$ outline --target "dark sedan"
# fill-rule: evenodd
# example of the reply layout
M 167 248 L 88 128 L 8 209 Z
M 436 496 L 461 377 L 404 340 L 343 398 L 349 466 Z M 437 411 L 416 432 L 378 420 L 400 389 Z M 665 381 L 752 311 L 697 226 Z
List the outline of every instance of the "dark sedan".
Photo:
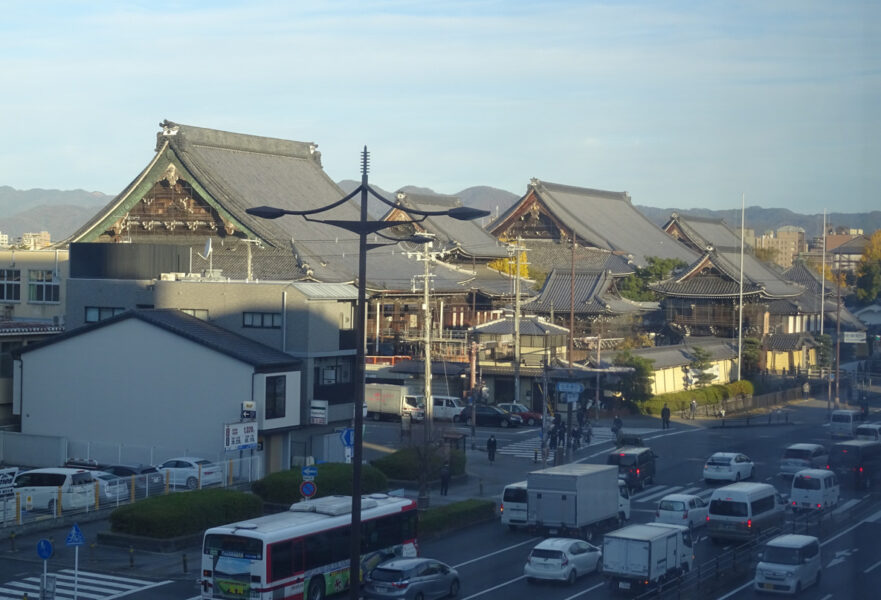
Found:
M 481 426 L 515 427 L 522 424 L 522 420 L 519 416 L 506 411 L 494 406 L 478 404 L 474 407 L 476 411 L 476 425 Z M 464 423 L 470 426 L 472 423 L 472 407 L 465 407 L 456 419 L 457 422 Z
M 135 484 L 135 493 L 137 497 L 152 496 L 164 493 L 165 489 L 165 479 L 155 466 L 135 463 L 133 464 L 120 464 L 103 466 L 102 469 L 117 476 L 129 479 L 134 478 Z

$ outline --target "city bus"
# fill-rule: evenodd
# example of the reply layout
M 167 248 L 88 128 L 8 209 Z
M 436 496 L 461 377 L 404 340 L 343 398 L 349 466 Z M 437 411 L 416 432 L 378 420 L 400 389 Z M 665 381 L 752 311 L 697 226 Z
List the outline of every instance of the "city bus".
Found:
M 292 599 L 322 600 L 325 596 L 343 591 L 349 587 L 351 496 L 329 496 L 292 504 L 288 511 L 207 529 L 203 538 L 200 582 L 202 599 L 247 600 Z M 389 558 L 418 556 L 416 503 L 410 499 L 379 494 L 362 496 L 361 535 L 361 572 L 359 580 L 379 563 Z

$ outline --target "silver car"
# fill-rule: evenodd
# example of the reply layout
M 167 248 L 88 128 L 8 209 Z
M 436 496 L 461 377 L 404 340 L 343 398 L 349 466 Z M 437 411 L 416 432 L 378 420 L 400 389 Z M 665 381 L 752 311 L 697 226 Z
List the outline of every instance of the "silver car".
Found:
M 460 582 L 458 572 L 453 568 L 438 560 L 427 558 L 397 558 L 380 564 L 368 574 L 363 590 L 365 598 L 383 600 L 401 599 L 412 600 L 418 599 L 430 600 L 447 597 L 455 597 L 459 594 Z
M 779 464 L 779 476 L 787 478 L 791 478 L 798 472 L 804 469 L 818 468 L 821 469 L 825 468 L 828 462 L 828 452 L 824 446 L 814 443 L 797 443 L 789 445 L 785 448 Z

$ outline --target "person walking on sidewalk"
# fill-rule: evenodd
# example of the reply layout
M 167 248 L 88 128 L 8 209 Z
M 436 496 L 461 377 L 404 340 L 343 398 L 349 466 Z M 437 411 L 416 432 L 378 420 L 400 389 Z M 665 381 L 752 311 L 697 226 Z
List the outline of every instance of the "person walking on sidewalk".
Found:
M 692 398 L 690 405 L 690 419 L 693 420 L 696 418 L 696 414 L 697 404 L 696 399 Z
M 667 403 L 665 403 L 661 411 L 662 427 L 664 429 L 668 429 L 670 425 L 670 420 L 671 412 L 669 408 Z
M 497 447 L 497 442 L 495 437 L 491 434 L 487 442 L 486 446 L 488 457 L 490 464 L 494 464 L 495 455 Z
M 442 466 L 440 470 L 440 494 L 444 496 L 448 495 L 448 489 L 451 477 L 451 471 L 450 467 L 449 462 L 445 462 Z

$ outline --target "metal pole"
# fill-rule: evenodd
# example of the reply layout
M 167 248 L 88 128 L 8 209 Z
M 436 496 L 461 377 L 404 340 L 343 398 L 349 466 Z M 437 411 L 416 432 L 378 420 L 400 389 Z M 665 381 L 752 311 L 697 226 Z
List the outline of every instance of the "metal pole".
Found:
M 520 354 L 520 287 L 521 251 L 520 238 L 518 237 L 515 249 L 515 278 L 514 285 L 515 289 L 514 336 L 514 397 L 513 401 L 518 403 L 521 401 Z
M 837 296 L 836 319 L 836 354 L 835 377 L 835 409 L 840 408 L 840 397 L 839 393 L 840 387 L 840 348 L 841 326 L 840 312 L 841 306 L 841 271 L 840 254 L 838 260 L 836 280 Z
M 739 311 L 738 334 L 738 344 L 737 379 L 739 382 L 742 378 L 742 342 L 743 320 L 743 276 L 745 224 L 745 192 L 742 196 L 741 231 L 740 266 L 739 293 Z
M 365 389 L 365 353 L 366 335 L 364 323 L 366 315 L 366 278 L 367 234 L 363 227 L 359 234 L 358 288 L 356 352 L 354 417 L 353 422 L 353 457 L 352 461 L 353 481 L 353 489 L 351 507 L 352 519 L 350 537 L 350 549 L 349 572 L 350 577 L 349 596 L 350 600 L 358 600 L 360 596 L 361 505 L 361 478 L 363 455 L 363 412 Z M 362 167 L 360 223 L 365 224 L 368 219 L 368 153 L 365 145 L 362 155 Z
M 420 486 L 418 504 L 420 509 L 427 509 L 429 505 L 429 472 L 430 460 L 429 456 L 432 434 L 433 402 L 431 384 L 430 332 L 431 324 L 431 313 L 429 301 L 429 265 L 430 255 L 428 248 L 432 244 L 428 244 L 420 254 L 424 262 L 423 287 L 423 327 L 424 349 L 424 388 L 425 410 L 423 449 L 423 468 L 420 478 Z

